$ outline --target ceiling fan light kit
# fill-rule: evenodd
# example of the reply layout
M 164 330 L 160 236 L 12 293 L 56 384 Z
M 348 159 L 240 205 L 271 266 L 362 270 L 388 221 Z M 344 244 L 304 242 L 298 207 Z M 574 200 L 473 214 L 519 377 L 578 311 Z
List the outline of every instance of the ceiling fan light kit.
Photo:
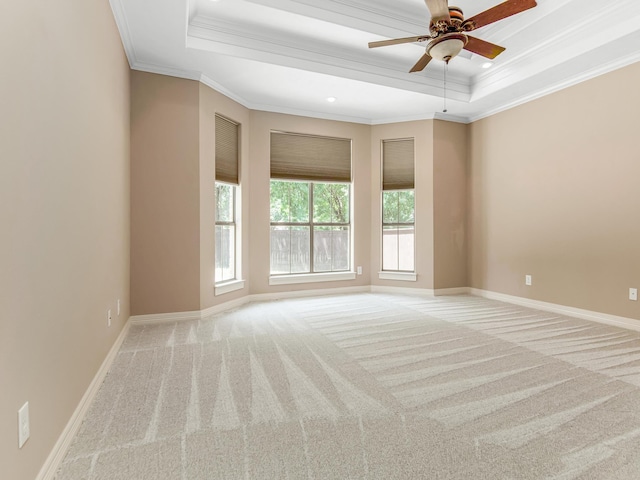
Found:
M 536 0 L 508 0 L 474 16 L 465 20 L 463 11 L 458 7 L 448 5 L 448 0 L 424 0 L 431 14 L 431 19 L 429 23 L 429 35 L 425 35 L 374 42 L 369 43 L 369 48 L 408 43 L 420 43 L 428 41 L 425 53 L 409 72 L 415 72 L 423 70 L 433 58 L 447 63 L 458 55 L 463 49 L 492 60 L 505 50 L 505 48 L 469 35 L 469 32 L 537 6 Z
M 427 49 L 427 53 L 434 59 L 448 63 L 453 58 L 458 55 L 468 42 L 468 39 L 466 35 L 455 33 L 447 33 L 429 42 Z

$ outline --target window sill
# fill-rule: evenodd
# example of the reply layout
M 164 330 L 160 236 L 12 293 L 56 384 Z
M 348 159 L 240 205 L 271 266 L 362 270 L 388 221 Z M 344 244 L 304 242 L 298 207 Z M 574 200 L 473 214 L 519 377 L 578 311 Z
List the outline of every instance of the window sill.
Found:
M 331 272 L 327 273 L 300 274 L 290 275 L 269 276 L 269 285 L 279 285 L 296 284 L 311 283 L 333 281 L 354 280 L 357 275 L 353 272 Z
M 220 283 L 215 285 L 215 296 L 216 296 L 242 289 L 245 285 L 245 280 L 231 280 L 231 281 Z
M 388 280 L 409 281 L 413 282 L 417 281 L 417 276 L 415 273 L 405 272 L 400 272 L 380 271 L 379 274 L 379 279 L 384 280 Z

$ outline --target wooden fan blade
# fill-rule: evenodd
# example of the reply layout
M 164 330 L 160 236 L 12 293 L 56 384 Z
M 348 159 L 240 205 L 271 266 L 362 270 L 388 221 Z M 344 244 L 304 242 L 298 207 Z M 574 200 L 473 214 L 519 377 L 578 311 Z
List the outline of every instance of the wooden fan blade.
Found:
M 426 53 L 425 53 L 412 68 L 410 71 L 410 73 L 421 71 L 425 68 L 430 61 L 431 61 L 432 57 Z
M 464 21 L 464 25 L 473 24 L 473 29 L 477 29 L 500 20 L 535 7 L 537 4 L 535 0 L 509 0 L 478 14 Z
M 505 48 L 480 39 L 467 35 L 468 41 L 464 48 L 464 49 L 485 57 L 490 59 L 494 59 L 501 53 L 505 50 Z
M 432 23 L 440 20 L 445 20 L 449 22 L 450 18 L 448 6 L 448 0 L 425 0 L 426 5 L 430 12 L 432 18 L 431 21 Z
M 419 36 L 401 38 L 381 41 L 371 42 L 368 44 L 369 48 L 373 48 L 391 45 L 401 44 L 406 43 L 423 42 L 431 39 L 431 36 L 427 35 Z

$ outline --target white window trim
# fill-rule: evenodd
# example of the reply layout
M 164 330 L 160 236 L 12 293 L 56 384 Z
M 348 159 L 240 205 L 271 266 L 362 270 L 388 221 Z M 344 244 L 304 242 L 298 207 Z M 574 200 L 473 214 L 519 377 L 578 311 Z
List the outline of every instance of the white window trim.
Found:
M 234 221 L 235 235 L 235 244 L 234 248 L 235 254 L 235 272 L 236 278 L 217 282 L 215 280 L 215 272 L 214 275 L 215 296 L 244 288 L 244 280 L 238 279 L 237 277 L 242 274 L 242 220 L 241 216 L 242 208 L 242 200 L 241 185 L 232 185 L 235 189 L 235 217 Z M 226 286 L 230 284 L 234 284 L 234 282 L 243 282 L 242 286 L 231 289 L 227 289 Z M 217 224 L 214 218 L 214 229 Z M 219 294 L 218 292 L 219 286 L 221 290 Z M 213 182 L 216 183 L 225 183 L 223 182 Z
M 298 284 L 322 282 L 335 281 L 353 280 L 357 277 L 355 272 L 348 271 L 346 272 L 333 272 L 319 273 L 303 274 L 281 275 L 269 276 L 269 285 L 277 285 Z
M 417 281 L 417 274 L 410 272 L 400 272 L 384 271 L 380 271 L 378 275 L 379 275 L 379 279 L 384 280 L 388 280 L 409 281 L 413 282 Z
M 215 285 L 215 296 L 221 295 L 242 289 L 245 287 L 245 280 L 231 280 L 229 281 L 220 283 Z

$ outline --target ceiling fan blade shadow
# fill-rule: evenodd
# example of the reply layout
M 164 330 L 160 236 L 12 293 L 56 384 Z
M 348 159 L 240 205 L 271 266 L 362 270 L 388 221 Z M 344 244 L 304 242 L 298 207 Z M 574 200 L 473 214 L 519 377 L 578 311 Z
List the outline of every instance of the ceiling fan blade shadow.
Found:
M 470 24 L 474 25 L 473 29 L 477 29 L 487 25 L 535 7 L 537 4 L 535 0 L 509 0 L 487 10 L 465 20 L 464 25 Z
M 445 20 L 449 22 L 450 18 L 448 6 L 448 0 L 425 0 L 426 5 L 430 12 L 432 18 L 431 21 L 432 23 L 439 20 Z
M 467 35 L 468 40 L 467 44 L 463 47 L 464 49 L 482 56 L 491 59 L 495 58 L 505 50 L 505 48 L 495 44 Z
M 431 61 L 432 57 L 426 53 L 425 53 L 412 68 L 410 71 L 410 73 L 418 72 L 423 70 L 428 64 Z
M 368 44 L 369 48 L 374 48 L 391 45 L 419 42 L 423 42 L 431 39 L 431 36 L 427 35 L 417 36 L 401 38 L 381 41 L 371 42 Z

